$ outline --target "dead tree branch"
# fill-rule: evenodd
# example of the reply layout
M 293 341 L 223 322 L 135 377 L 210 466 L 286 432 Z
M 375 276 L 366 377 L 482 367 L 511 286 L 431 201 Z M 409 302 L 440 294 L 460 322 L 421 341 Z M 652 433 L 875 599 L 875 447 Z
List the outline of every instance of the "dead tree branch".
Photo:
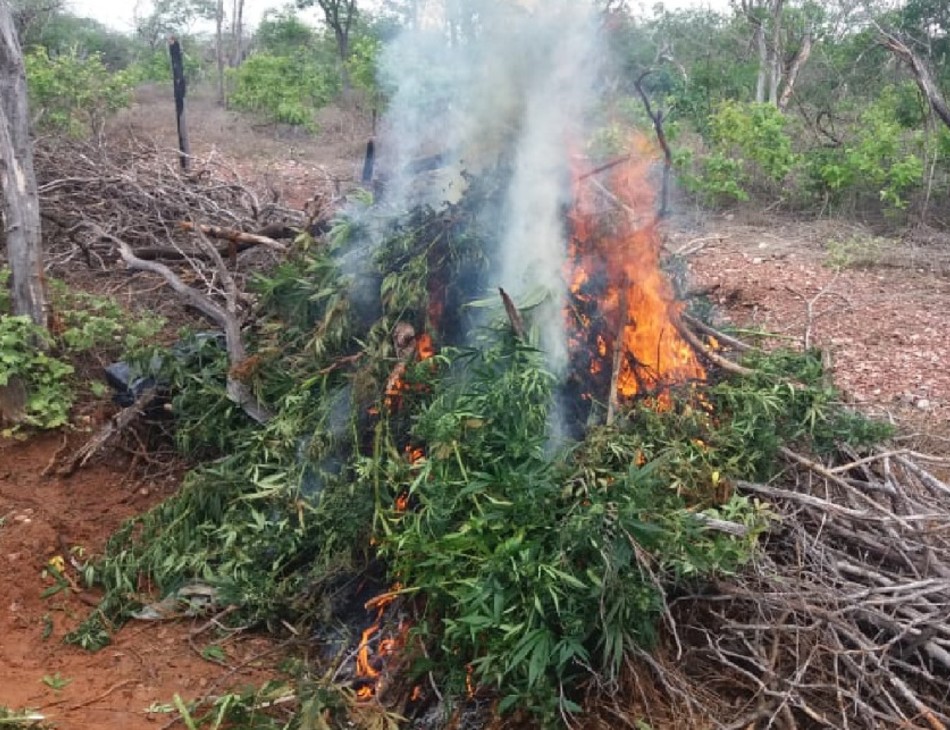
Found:
M 668 214 L 669 198 L 669 188 L 672 165 L 672 154 L 663 129 L 664 114 L 661 110 L 654 111 L 651 105 L 649 97 L 642 84 L 648 76 L 653 72 L 651 68 L 639 75 L 635 83 L 636 88 L 643 102 L 645 109 L 653 124 L 656 136 L 664 155 L 664 162 L 661 192 L 661 201 L 658 215 L 661 219 Z
M 127 242 L 104 231 L 95 224 L 89 224 L 99 238 L 109 241 L 115 245 L 121 258 L 130 269 L 146 271 L 159 276 L 188 304 L 224 330 L 227 351 L 232 371 L 247 359 L 235 308 L 231 302 L 233 295 L 229 295 L 228 309 L 223 308 L 207 296 L 187 285 L 167 266 L 158 262 L 144 260 L 137 257 Z M 244 383 L 231 376 L 229 371 L 226 388 L 229 399 L 239 405 L 252 418 L 259 423 L 265 423 L 273 416 L 253 395 Z M 219 272 L 224 263 L 213 247 L 209 247 L 218 256 Z M 231 289 L 233 284 L 226 285 Z
M 881 44 L 899 59 L 908 65 L 921 92 L 928 101 L 933 110 L 946 126 L 950 129 L 950 109 L 926 64 L 897 36 L 878 27 Z

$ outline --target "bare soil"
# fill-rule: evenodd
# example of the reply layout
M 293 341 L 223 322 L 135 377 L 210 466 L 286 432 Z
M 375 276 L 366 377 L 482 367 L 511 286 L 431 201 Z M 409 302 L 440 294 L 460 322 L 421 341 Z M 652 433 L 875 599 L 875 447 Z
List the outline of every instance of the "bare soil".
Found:
M 137 476 L 127 458 L 118 453 L 66 480 L 42 475 L 63 444 L 62 434 L 48 434 L 21 441 L 0 441 L 0 706 L 38 708 L 59 728 L 110 730 L 163 727 L 168 717 L 148 711 L 178 695 L 187 700 L 273 677 L 280 652 L 265 638 L 240 633 L 222 645 L 229 657 L 224 667 L 203 659 L 190 637 L 196 622 L 131 623 L 115 633 L 113 644 L 95 655 L 62 643 L 61 638 L 87 615 L 96 596 L 69 589 L 43 599 L 42 592 L 54 582 L 43 574 L 49 559 L 79 547 L 85 560 L 101 551 L 108 537 L 125 519 L 150 507 L 178 487 L 174 475 L 152 480 Z M 918 433 L 913 445 L 950 454 L 950 264 L 950 239 L 926 230 L 913 238 L 877 241 L 835 257 L 835 241 L 873 239 L 869 231 L 836 221 L 746 220 L 704 214 L 699 225 L 672 224 L 668 244 L 669 251 L 689 250 L 690 287 L 707 291 L 723 319 L 741 327 L 764 328 L 784 337 L 777 341 L 801 347 L 807 332 L 810 343 L 832 351 L 835 380 L 853 403 L 898 422 L 906 432 Z M 193 154 L 225 160 L 242 180 L 287 206 L 301 207 L 317 193 L 336 195 L 353 185 L 372 126 L 369 113 L 356 107 L 326 111 L 316 136 L 254 121 L 218 106 L 207 92 L 190 95 L 188 114 Z M 174 154 L 176 140 L 170 90 L 155 86 L 141 90 L 132 108 L 120 115 L 108 134 L 150 135 Z M 68 282 L 130 303 L 148 301 L 172 317 L 177 305 L 149 279 L 117 273 L 71 273 Z M 84 404 L 90 426 L 109 412 L 103 404 Z M 83 435 L 73 433 L 66 448 L 77 446 Z
M 109 463 L 90 466 L 68 479 L 43 476 L 42 472 L 64 446 L 64 436 L 54 433 L 34 437 L 26 441 L 0 440 L 0 678 L 0 706 L 37 709 L 60 730 L 127 730 L 162 727 L 169 716 L 154 711 L 159 705 L 168 705 L 176 693 L 188 702 L 209 693 L 263 682 L 274 675 L 275 657 L 270 640 L 244 633 L 221 645 L 227 656 L 226 667 L 203 659 L 198 651 L 216 636 L 210 631 L 191 641 L 189 635 L 203 620 L 168 622 L 132 622 L 115 633 L 113 643 L 96 654 L 62 642 L 63 637 L 86 617 L 96 601 L 96 595 L 69 588 L 44 598 L 43 592 L 57 584 L 46 568 L 49 560 L 75 553 L 83 561 L 101 552 L 107 539 L 123 520 L 147 509 L 175 489 L 175 481 L 145 482 L 129 476 L 129 461 L 114 454 Z M 78 589 L 82 579 L 69 563 L 64 570 Z
M 833 220 L 801 221 L 779 218 L 740 223 L 726 216 L 710 216 L 701 228 L 674 231 L 668 246 L 672 250 L 696 250 L 689 258 L 691 289 L 708 294 L 723 321 L 738 327 L 768 331 L 779 336 L 772 343 L 800 348 L 807 341 L 831 354 L 834 381 L 850 402 L 868 413 L 895 421 L 906 434 L 916 433 L 915 446 L 943 455 L 950 451 L 950 325 L 950 236 L 927 231 L 904 238 L 876 238 L 871 232 L 853 224 Z

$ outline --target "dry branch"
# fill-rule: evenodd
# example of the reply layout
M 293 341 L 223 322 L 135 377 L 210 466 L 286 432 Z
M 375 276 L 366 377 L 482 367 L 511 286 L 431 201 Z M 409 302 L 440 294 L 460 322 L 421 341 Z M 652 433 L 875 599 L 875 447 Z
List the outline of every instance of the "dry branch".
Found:
M 203 234 L 211 237 L 249 245 L 262 245 L 284 254 L 288 249 L 286 245 L 269 237 L 258 234 L 250 233 L 232 228 L 203 224 L 195 224 L 189 221 L 182 221 L 178 223 L 182 230 L 189 231 L 199 230 Z
M 108 443 L 116 436 L 120 434 L 142 414 L 146 406 L 155 398 L 156 392 L 154 388 L 146 388 L 139 395 L 134 402 L 109 419 L 86 443 L 75 452 L 70 460 L 57 471 L 57 475 L 64 478 L 73 475 L 78 469 L 83 467 Z
M 684 312 L 681 316 L 684 322 L 691 327 L 696 329 L 735 349 L 743 352 L 752 350 L 756 348 L 711 326 L 692 316 Z
M 186 304 L 196 309 L 217 325 L 223 329 L 231 370 L 240 365 L 247 357 L 242 338 L 240 328 L 233 306 L 229 305 L 229 311 L 223 308 L 207 296 L 187 285 L 166 265 L 153 261 L 146 261 L 137 257 L 125 241 L 104 231 L 93 224 L 88 224 L 96 232 L 99 238 L 111 241 L 116 247 L 121 258 L 129 268 L 144 271 L 158 275 L 183 299 Z M 229 371 L 226 388 L 229 399 L 239 405 L 252 418 L 259 423 L 266 423 L 273 416 L 251 393 L 247 386 L 231 376 Z M 219 258 L 219 270 L 224 264 Z M 229 292 L 229 303 L 232 296 Z
M 753 371 L 730 360 L 718 354 L 710 348 L 684 324 L 680 323 L 677 328 L 680 333 L 693 349 L 715 365 L 728 372 L 744 376 L 751 375 Z
M 950 689 L 950 523 L 946 486 L 903 450 L 892 448 L 862 456 L 849 449 L 824 462 L 783 448 L 781 455 L 787 466 L 771 484 L 736 483 L 738 492 L 767 500 L 777 517 L 753 566 L 736 577 L 716 584 L 711 591 L 673 601 L 681 635 L 690 635 L 682 662 L 662 664 L 665 685 L 692 688 L 694 700 L 715 727 L 757 727 L 771 722 L 778 727 L 883 728 L 925 728 L 945 730 L 950 722 L 947 701 Z M 729 702 L 708 694 L 710 677 L 721 677 Z M 746 710 L 736 714 L 736 703 L 745 703 Z
M 510 297 L 504 289 L 499 286 L 499 292 L 503 302 L 505 310 L 515 336 L 520 340 L 526 341 L 526 333 L 524 323 L 520 312 Z

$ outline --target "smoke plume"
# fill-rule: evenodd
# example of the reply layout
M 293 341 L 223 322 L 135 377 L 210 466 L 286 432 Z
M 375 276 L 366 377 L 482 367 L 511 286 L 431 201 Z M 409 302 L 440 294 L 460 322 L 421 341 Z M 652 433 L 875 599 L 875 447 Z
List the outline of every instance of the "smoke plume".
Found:
M 435 206 L 457 200 L 466 186 L 462 171 L 475 174 L 501 166 L 512 171 L 506 183 L 503 210 L 489 213 L 501 216 L 502 233 L 490 258 L 498 263 L 494 284 L 504 287 L 519 305 L 540 301 L 534 320 L 540 324 L 540 343 L 554 372 L 563 372 L 568 359 L 563 327 L 565 234 L 564 211 L 571 198 L 570 150 L 585 137 L 583 127 L 593 101 L 598 74 L 597 29 L 592 7 L 582 0 L 507 0 L 448 0 L 436 9 L 430 5 L 416 26 L 405 30 L 383 51 L 381 81 L 392 93 L 381 145 L 384 166 L 390 171 L 385 200 L 398 211 L 423 202 Z M 420 161 L 436 159 L 428 174 L 420 174 Z

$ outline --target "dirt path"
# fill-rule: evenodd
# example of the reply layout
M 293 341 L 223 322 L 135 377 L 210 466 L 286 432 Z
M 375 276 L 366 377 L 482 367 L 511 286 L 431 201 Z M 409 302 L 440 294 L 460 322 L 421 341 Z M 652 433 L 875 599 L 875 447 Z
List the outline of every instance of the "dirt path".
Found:
M 143 511 L 167 494 L 171 485 L 128 480 L 123 463 L 91 466 L 67 480 L 40 475 L 62 444 L 62 435 L 49 433 L 26 442 L 0 441 L 0 638 L 0 706 L 37 709 L 61 730 L 127 730 L 162 727 L 169 716 L 147 710 L 171 703 L 175 693 L 187 701 L 228 688 L 261 683 L 273 676 L 274 655 L 230 671 L 271 648 L 269 640 L 247 635 L 221 645 L 227 656 L 226 667 L 202 659 L 188 641 L 196 622 L 146 623 L 133 622 L 117 632 L 111 645 L 95 654 L 61 642 L 64 635 L 88 615 L 96 596 L 67 589 L 45 598 L 41 595 L 56 582 L 43 574 L 49 560 L 69 549 L 80 548 L 85 557 L 99 553 L 108 537 L 125 518 Z M 199 650 L 214 636 L 209 631 L 195 643 Z M 74 568 L 66 567 L 69 576 L 79 582 Z
M 317 131 L 313 134 L 286 125 L 261 123 L 253 118 L 218 105 L 210 88 L 200 86 L 188 92 L 187 115 L 191 152 L 201 160 L 220 163 L 242 180 L 258 190 L 262 199 L 300 209 L 319 191 L 338 195 L 351 189 L 358 179 L 367 141 L 372 135 L 372 114 L 356 105 L 348 108 L 328 107 L 318 113 L 316 121 Z M 177 149 L 177 134 L 174 124 L 174 109 L 170 86 L 151 84 L 139 89 L 130 108 L 122 111 L 110 125 L 110 135 L 130 134 L 138 138 L 150 138 L 170 150 Z

